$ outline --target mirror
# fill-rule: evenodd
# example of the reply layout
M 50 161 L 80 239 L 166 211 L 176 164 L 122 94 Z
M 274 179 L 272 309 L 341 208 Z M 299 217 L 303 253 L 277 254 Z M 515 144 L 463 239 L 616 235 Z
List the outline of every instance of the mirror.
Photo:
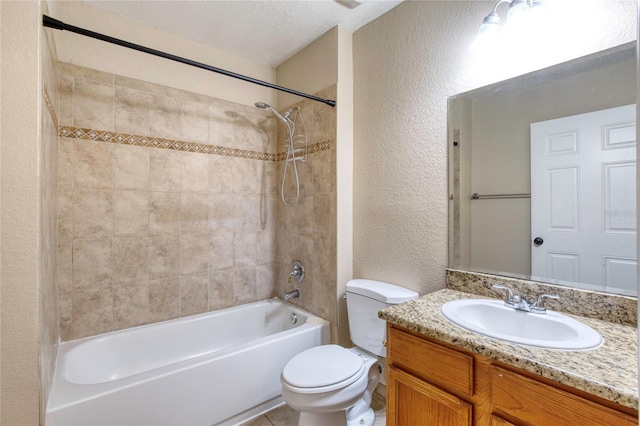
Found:
M 480 272 L 626 295 L 637 295 L 636 250 L 636 156 L 635 152 L 636 46 L 633 42 L 451 97 L 448 102 L 449 147 L 449 268 Z

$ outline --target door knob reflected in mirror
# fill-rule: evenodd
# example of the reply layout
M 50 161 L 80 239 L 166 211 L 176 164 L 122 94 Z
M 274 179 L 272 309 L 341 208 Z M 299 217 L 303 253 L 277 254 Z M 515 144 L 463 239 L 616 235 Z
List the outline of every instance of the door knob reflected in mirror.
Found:
M 533 241 L 534 245 L 539 246 L 543 244 L 544 242 L 544 240 L 540 237 L 536 237 Z

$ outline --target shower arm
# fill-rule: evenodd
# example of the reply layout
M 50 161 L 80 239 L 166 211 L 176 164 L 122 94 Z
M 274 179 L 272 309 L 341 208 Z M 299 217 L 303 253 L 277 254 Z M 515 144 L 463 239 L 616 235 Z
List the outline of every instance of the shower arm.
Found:
M 65 30 L 82 35 L 128 48 L 185 64 L 241 80 L 298 96 L 326 104 L 335 108 L 336 101 L 318 97 L 260 80 L 215 67 L 174 55 L 164 52 L 139 45 L 78 27 L 72 26 L 43 14 L 43 26 L 59 30 Z

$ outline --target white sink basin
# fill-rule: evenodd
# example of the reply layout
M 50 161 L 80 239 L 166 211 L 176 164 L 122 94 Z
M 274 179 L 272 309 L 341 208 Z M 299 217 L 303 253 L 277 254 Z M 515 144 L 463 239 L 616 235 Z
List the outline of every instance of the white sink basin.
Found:
M 498 339 L 520 344 L 553 349 L 572 350 L 578 350 L 593 349 L 599 347 L 603 341 L 601 335 L 590 327 L 578 321 L 559 313 L 548 311 L 544 314 L 530 313 L 504 306 L 503 301 L 479 299 L 463 299 L 445 303 L 441 308 L 442 315 L 450 321 L 459 326 L 474 332 Z

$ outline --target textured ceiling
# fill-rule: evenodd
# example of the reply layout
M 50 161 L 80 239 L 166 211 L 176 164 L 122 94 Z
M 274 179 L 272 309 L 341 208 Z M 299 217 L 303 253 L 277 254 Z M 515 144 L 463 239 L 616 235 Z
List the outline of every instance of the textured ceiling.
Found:
M 275 67 L 293 55 L 333 27 L 339 25 L 353 32 L 399 4 L 403 0 L 255 0 L 251 1 L 237 0 L 191 1 L 149 1 L 85 0 L 85 2 L 100 8 L 114 12 L 137 21 L 214 47 L 219 50 L 235 54 L 253 61 Z

